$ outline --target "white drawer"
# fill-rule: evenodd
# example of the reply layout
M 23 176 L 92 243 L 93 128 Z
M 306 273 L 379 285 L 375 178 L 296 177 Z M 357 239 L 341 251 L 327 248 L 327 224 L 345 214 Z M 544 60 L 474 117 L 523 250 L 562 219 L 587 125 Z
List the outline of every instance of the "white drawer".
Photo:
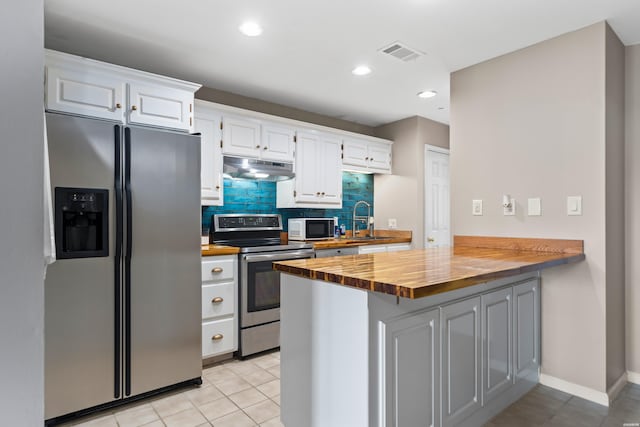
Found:
M 235 264 L 236 257 L 233 256 L 221 258 L 213 257 L 211 259 L 203 258 L 202 263 L 202 281 L 219 281 L 232 279 L 236 273 L 235 268 L 236 262 Z
M 234 343 L 234 321 L 233 317 L 228 319 L 207 322 L 203 322 L 202 327 L 202 353 L 203 357 L 208 357 L 231 352 L 236 350 Z M 212 339 L 215 337 L 220 339 Z
M 234 290 L 235 282 L 227 282 L 229 283 L 211 284 L 203 284 L 202 289 L 202 319 L 232 314 L 235 312 L 235 294 Z

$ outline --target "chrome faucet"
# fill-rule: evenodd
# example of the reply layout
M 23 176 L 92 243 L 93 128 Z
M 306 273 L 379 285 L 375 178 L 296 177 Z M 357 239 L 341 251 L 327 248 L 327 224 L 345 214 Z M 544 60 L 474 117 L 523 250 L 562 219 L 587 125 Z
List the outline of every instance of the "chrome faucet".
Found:
M 352 225 L 352 233 L 353 237 L 357 237 L 357 221 L 362 221 L 366 224 L 365 228 L 369 227 L 370 236 L 373 237 L 373 230 L 374 232 L 373 223 L 371 220 L 371 206 L 367 201 L 362 200 L 355 203 L 353 210 Z M 361 205 L 366 205 L 368 210 L 367 216 L 357 216 L 357 208 Z

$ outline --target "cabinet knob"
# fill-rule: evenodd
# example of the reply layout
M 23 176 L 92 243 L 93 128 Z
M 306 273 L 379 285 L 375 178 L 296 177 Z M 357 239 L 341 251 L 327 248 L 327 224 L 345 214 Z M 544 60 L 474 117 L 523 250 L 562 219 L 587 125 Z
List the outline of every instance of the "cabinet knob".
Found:
M 365 157 L 365 160 L 369 160 L 369 157 Z
M 435 238 L 431 237 L 428 237 L 427 240 L 430 244 L 431 243 L 435 242 Z
M 320 194 L 320 192 L 317 192 L 316 195 L 319 196 Z
M 260 145 L 256 145 L 256 148 L 260 148 Z
M 217 304 L 223 302 L 223 298 L 221 297 L 217 297 L 213 298 L 211 302 L 215 304 Z
M 324 196 L 325 194 L 325 192 L 321 192 L 321 195 Z
M 265 150 L 266 150 L 269 148 L 266 146 L 262 148 Z
M 217 185 L 215 186 L 216 190 L 219 190 L 221 188 L 219 187 L 221 186 Z
M 221 334 L 217 334 L 212 337 L 212 341 L 218 341 L 222 339 L 223 339 L 223 335 Z
M 132 105 L 131 109 L 132 111 L 136 111 L 137 110 L 137 106 L 133 105 Z
M 216 267 L 211 270 L 211 273 L 219 273 L 223 272 L 223 268 L 220 267 Z
M 375 159 L 372 157 L 371 156 L 370 161 L 373 161 Z
M 115 107 L 117 108 L 115 109 L 121 109 L 121 105 L 120 103 L 116 103 Z

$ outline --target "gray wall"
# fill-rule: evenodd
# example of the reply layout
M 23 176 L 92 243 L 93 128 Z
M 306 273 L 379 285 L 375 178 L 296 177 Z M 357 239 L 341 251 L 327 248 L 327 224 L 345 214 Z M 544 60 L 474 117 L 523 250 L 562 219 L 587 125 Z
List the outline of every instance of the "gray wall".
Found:
M 619 147 L 607 148 L 606 137 L 616 135 L 614 118 L 606 115 L 605 67 L 605 59 L 606 23 L 600 23 L 488 61 L 451 74 L 451 121 L 452 221 L 454 234 L 486 235 L 583 239 L 585 243 L 586 261 L 575 265 L 552 268 L 543 273 L 542 298 L 542 372 L 548 375 L 602 392 L 607 391 L 607 356 L 624 350 L 613 340 L 607 348 L 607 279 L 612 280 L 611 286 L 618 287 L 622 272 L 606 270 L 620 268 L 618 263 L 607 263 L 607 248 L 616 256 L 619 249 L 610 239 L 619 233 L 605 215 L 622 209 L 619 194 L 610 199 L 619 205 L 606 206 L 607 177 L 615 183 L 615 171 L 607 171 L 606 154 L 611 160 L 619 156 Z M 583 216 L 566 216 L 566 196 L 581 195 L 583 199 Z M 501 196 L 508 193 L 517 200 L 517 216 L 502 216 Z M 540 197 L 542 201 L 542 217 L 526 216 L 526 198 Z M 484 216 L 471 216 L 471 199 L 484 199 Z M 607 228 L 615 235 L 607 236 Z
M 605 99 L 606 175 L 606 307 L 607 390 L 626 372 L 625 353 L 625 219 L 624 203 L 625 171 L 624 165 L 625 119 L 624 113 L 625 91 L 625 47 L 613 31 L 607 24 L 606 29 L 606 49 L 605 53 L 606 65 Z
M 393 175 L 375 175 L 374 182 L 375 223 L 378 228 L 388 228 L 388 218 L 397 218 L 397 228 L 403 230 L 411 230 L 413 234 L 413 248 L 420 248 L 424 247 L 424 148 L 425 144 L 449 148 L 449 126 L 419 116 L 415 116 L 376 128 L 376 136 L 393 140 Z
M 43 0 L 25 0 L 11 3 L 0 15 L 0 57 L 2 61 L 2 85 L 3 105 L 0 117 L 0 198 L 0 318 L 0 381 L 2 389 L 0 404 L 1 424 L 9 426 L 37 426 L 43 423 L 43 350 L 43 168 Z
M 640 256 L 640 170 L 638 166 L 640 162 L 640 44 L 626 48 L 626 90 L 625 109 L 626 119 L 625 123 L 626 133 L 625 143 L 626 177 L 626 306 L 626 356 L 627 370 L 636 374 L 636 381 L 640 380 L 640 264 L 638 260 Z
M 335 118 L 322 115 L 266 101 L 248 97 L 216 89 L 206 87 L 202 87 L 196 94 L 196 98 L 204 100 L 254 111 L 288 118 L 339 129 L 369 135 L 374 135 L 374 128 L 369 126 Z

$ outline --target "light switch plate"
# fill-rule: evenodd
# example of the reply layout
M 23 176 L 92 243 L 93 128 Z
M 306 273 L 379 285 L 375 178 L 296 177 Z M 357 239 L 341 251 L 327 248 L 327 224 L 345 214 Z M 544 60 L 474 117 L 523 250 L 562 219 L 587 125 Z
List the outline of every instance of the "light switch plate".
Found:
M 395 218 L 389 218 L 388 221 L 388 228 L 391 229 L 396 229 L 397 227 L 397 219 Z
M 572 216 L 577 216 L 582 215 L 582 196 L 567 196 L 567 215 Z
M 472 215 L 476 216 L 480 216 L 483 215 L 483 201 L 480 199 L 476 199 L 472 200 Z
M 529 198 L 528 201 L 528 215 L 531 216 L 541 216 L 541 202 L 540 198 Z

